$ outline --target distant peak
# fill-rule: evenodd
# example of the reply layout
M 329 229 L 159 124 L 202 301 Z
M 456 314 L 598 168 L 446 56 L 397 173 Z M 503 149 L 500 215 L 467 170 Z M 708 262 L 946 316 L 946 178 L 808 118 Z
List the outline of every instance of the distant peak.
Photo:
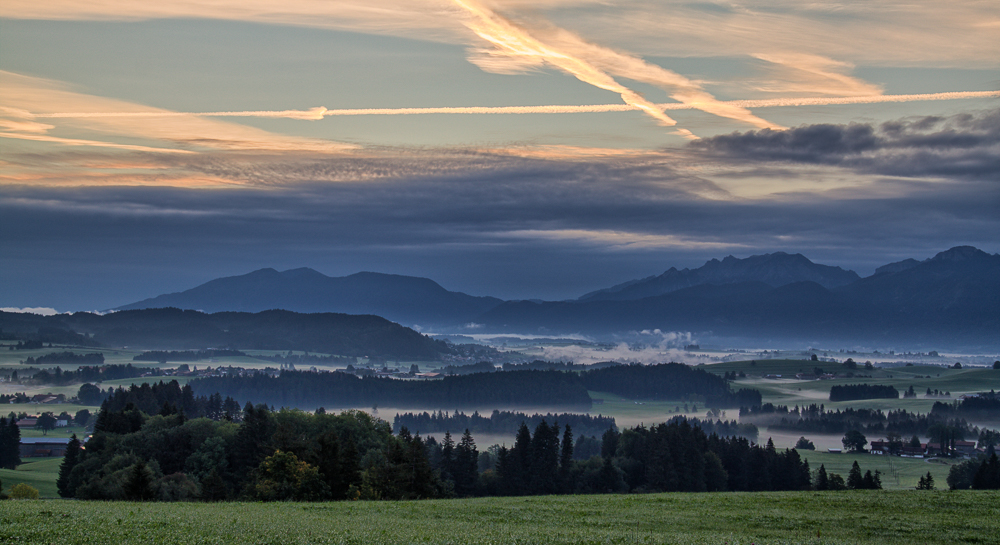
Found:
M 972 246 L 958 246 L 939 253 L 931 260 L 938 261 L 965 261 L 989 256 L 990 255 Z
M 313 269 L 306 267 L 302 267 L 300 268 L 292 269 L 284 271 L 280 274 L 283 276 L 293 278 L 299 278 L 307 276 L 317 276 L 326 277 L 323 274 Z

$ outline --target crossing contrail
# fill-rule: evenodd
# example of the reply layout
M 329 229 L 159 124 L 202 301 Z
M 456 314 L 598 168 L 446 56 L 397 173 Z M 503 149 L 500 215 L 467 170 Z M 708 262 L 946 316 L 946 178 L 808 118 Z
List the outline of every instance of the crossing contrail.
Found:
M 253 117 L 286 118 L 304 120 L 319 120 L 326 117 L 343 116 L 455 114 L 552 114 L 597 113 L 635 111 L 643 108 L 627 104 L 599 104 L 587 105 L 497 106 L 398 108 L 330 109 L 318 107 L 307 110 L 198 112 L 143 111 L 129 112 L 65 112 L 38 114 L 24 113 L 32 118 L 87 118 L 110 117 L 180 117 L 185 116 L 208 117 Z M 975 91 L 971 92 L 952 92 L 925 94 L 881 95 L 850 97 L 788 98 L 721 101 L 721 103 L 744 108 L 762 108 L 840 105 L 952 100 L 983 98 L 1000 98 L 1000 91 Z M 697 103 L 654 103 L 656 108 L 666 111 L 700 109 Z

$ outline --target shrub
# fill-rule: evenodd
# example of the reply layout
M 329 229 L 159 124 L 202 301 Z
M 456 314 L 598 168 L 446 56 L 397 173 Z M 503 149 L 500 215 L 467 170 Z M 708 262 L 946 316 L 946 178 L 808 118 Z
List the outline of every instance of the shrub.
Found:
M 39 493 L 38 489 L 24 483 L 19 483 L 10 488 L 10 497 L 14 499 L 39 499 Z

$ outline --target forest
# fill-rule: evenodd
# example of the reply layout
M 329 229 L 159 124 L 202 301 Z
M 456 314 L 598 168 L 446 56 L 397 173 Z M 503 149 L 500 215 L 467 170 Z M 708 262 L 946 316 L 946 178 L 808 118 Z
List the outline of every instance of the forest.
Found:
M 335 408 L 379 406 L 408 407 L 449 407 L 455 410 L 488 407 L 549 407 L 588 411 L 592 402 L 587 390 L 608 392 L 632 399 L 695 399 L 713 409 L 761 405 L 761 394 L 758 390 L 744 389 L 733 392 L 728 381 L 717 375 L 681 364 L 671 363 L 653 365 L 615 365 L 579 372 L 529 370 L 481 372 L 458 376 L 446 376 L 440 380 L 403 380 L 367 376 L 361 377 L 339 372 L 325 373 L 285 370 L 276 376 L 260 373 L 243 376 L 208 377 L 190 382 L 195 391 L 203 395 L 214 391 L 241 400 L 250 400 L 280 407 L 331 407 Z
M 678 362 L 652 365 L 621 365 L 585 371 L 581 373 L 582 380 L 589 390 L 612 393 L 633 399 L 660 399 L 667 400 L 692 399 L 691 395 L 698 396 L 709 408 L 735 408 L 760 405 L 762 399 L 759 390 L 743 389 L 733 392 L 725 378 Z
M 796 406 L 792 408 L 767 403 L 757 407 L 747 407 L 740 410 L 741 422 L 750 422 L 776 430 L 785 430 L 804 433 L 843 434 L 851 430 L 861 431 L 868 435 L 884 436 L 890 434 L 909 437 L 914 435 L 925 436 L 937 435 L 945 427 L 959 439 L 978 436 L 980 429 L 961 418 L 933 411 L 929 414 L 914 413 L 901 409 L 886 412 L 879 409 L 849 408 L 826 411 L 823 405 Z
M 279 407 L 314 407 L 319 406 L 337 408 L 383 406 L 406 407 L 451 407 L 456 410 L 503 406 L 512 407 L 550 407 L 585 411 L 590 409 L 592 401 L 579 377 L 570 373 L 537 371 L 480 373 L 462 376 L 447 376 L 440 380 L 403 380 L 379 377 L 361 377 L 341 372 L 323 373 L 285 370 L 276 376 L 260 373 L 244 376 L 208 377 L 195 380 L 190 383 L 195 392 L 204 395 L 213 391 L 240 400 L 249 400 Z
M 240 499 L 268 501 L 287 500 L 389 499 L 620 492 L 756 490 L 805 490 L 813 486 L 808 464 L 794 451 L 753 444 L 745 438 L 710 435 L 682 419 L 648 428 L 608 429 L 601 438 L 600 454 L 584 460 L 576 459 L 573 428 L 540 421 L 532 432 L 526 423 L 520 423 L 512 445 L 479 451 L 471 432 L 465 431 L 457 442 L 447 433 L 442 441 L 413 434 L 404 427 L 395 435 L 388 423 L 356 410 L 331 415 L 319 409 L 315 414 L 292 409 L 273 410 L 249 403 L 235 416 L 188 418 L 176 402 L 184 403 L 186 394 L 171 385 L 146 392 L 118 391 L 105 402 L 97 416 L 93 437 L 83 447 L 74 435 L 60 470 L 58 485 L 60 495 L 82 499 L 175 501 Z M 168 399 L 156 415 L 141 411 L 131 400 L 151 395 Z
M 845 401 L 871 399 L 899 399 L 899 393 L 895 387 L 886 385 L 860 384 L 854 384 L 850 385 L 836 385 L 831 387 L 829 397 L 830 401 Z
M 497 435 L 502 434 L 514 435 L 518 431 L 520 424 L 525 423 L 532 428 L 545 421 L 570 425 L 575 433 L 590 436 L 600 436 L 609 429 L 616 429 L 614 417 L 596 416 L 585 414 L 567 413 L 527 414 L 520 412 L 494 410 L 488 417 L 475 412 L 470 415 L 460 412 L 449 413 L 441 411 L 434 413 L 398 413 L 393 420 L 393 430 L 396 434 L 404 427 L 415 433 L 431 434 L 429 433 L 458 432 L 467 429 L 474 433 Z

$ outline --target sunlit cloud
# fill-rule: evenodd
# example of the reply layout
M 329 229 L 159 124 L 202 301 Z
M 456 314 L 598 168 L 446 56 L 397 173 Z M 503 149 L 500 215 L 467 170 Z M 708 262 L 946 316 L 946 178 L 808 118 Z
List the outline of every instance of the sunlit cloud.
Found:
M 818 55 L 785 52 L 774 54 L 756 54 L 755 57 L 773 64 L 768 78 L 755 88 L 770 93 L 804 94 L 804 93 L 839 96 L 867 96 L 880 95 L 883 90 L 881 86 L 872 84 L 844 73 L 853 67 L 853 64 Z
M 485 56 L 494 59 L 513 59 L 519 66 L 548 64 L 564 71 L 580 80 L 593 86 L 619 94 L 624 102 L 642 111 L 666 126 L 674 126 L 676 122 L 639 94 L 621 84 L 586 59 L 567 51 L 558 49 L 533 36 L 512 22 L 473 0 L 454 0 L 456 4 L 468 12 L 471 16 L 466 23 L 469 28 L 481 38 L 491 44 L 494 49 L 489 50 Z M 489 69 L 495 65 L 479 63 L 479 67 Z M 482 55 L 476 55 L 472 60 L 481 60 Z M 502 70 L 503 74 L 510 70 Z
M 114 99 L 74 92 L 61 83 L 0 70 L 0 116 L 7 130 L 0 137 L 49 142 L 62 145 L 104 147 L 140 151 L 156 151 L 170 153 L 193 151 L 200 149 L 298 151 L 337 153 L 357 149 L 355 145 L 310 138 L 276 134 L 252 127 L 210 119 L 206 116 L 174 112 Z M 140 140 L 134 143 L 117 141 L 122 137 Z M 52 120 L 45 124 L 33 121 L 40 118 Z M 239 111 L 240 116 L 253 113 Z
M 594 104 L 588 105 L 488 106 L 452 107 L 370 108 L 336 109 L 317 107 L 306 110 L 196 112 L 152 111 L 110 112 L 62 112 L 35 114 L 24 110 L 12 110 L 18 117 L 31 118 L 107 118 L 206 117 L 263 117 L 305 120 L 320 120 L 326 117 L 349 116 L 420 115 L 446 114 L 457 115 L 483 115 L 605 113 L 636 111 L 642 109 L 628 104 Z M 770 99 L 742 99 L 717 102 L 724 105 L 740 108 L 759 108 L 912 102 L 994 98 L 1000 98 L 1000 91 L 969 91 L 919 94 L 822 97 L 793 97 Z M 54 126 L 22 121 L 0 120 L 0 127 L 3 123 L 17 124 L 19 130 L 44 131 Z M 702 109 L 698 105 L 687 103 L 656 103 L 656 108 L 668 111 Z
M 650 249 L 654 248 L 667 249 L 728 249 L 742 247 L 737 243 L 699 240 L 674 235 L 642 233 L 608 230 L 572 229 L 555 229 L 551 230 L 514 230 L 497 235 L 544 240 L 569 241 L 593 243 L 607 248 L 634 249 L 639 248 Z

